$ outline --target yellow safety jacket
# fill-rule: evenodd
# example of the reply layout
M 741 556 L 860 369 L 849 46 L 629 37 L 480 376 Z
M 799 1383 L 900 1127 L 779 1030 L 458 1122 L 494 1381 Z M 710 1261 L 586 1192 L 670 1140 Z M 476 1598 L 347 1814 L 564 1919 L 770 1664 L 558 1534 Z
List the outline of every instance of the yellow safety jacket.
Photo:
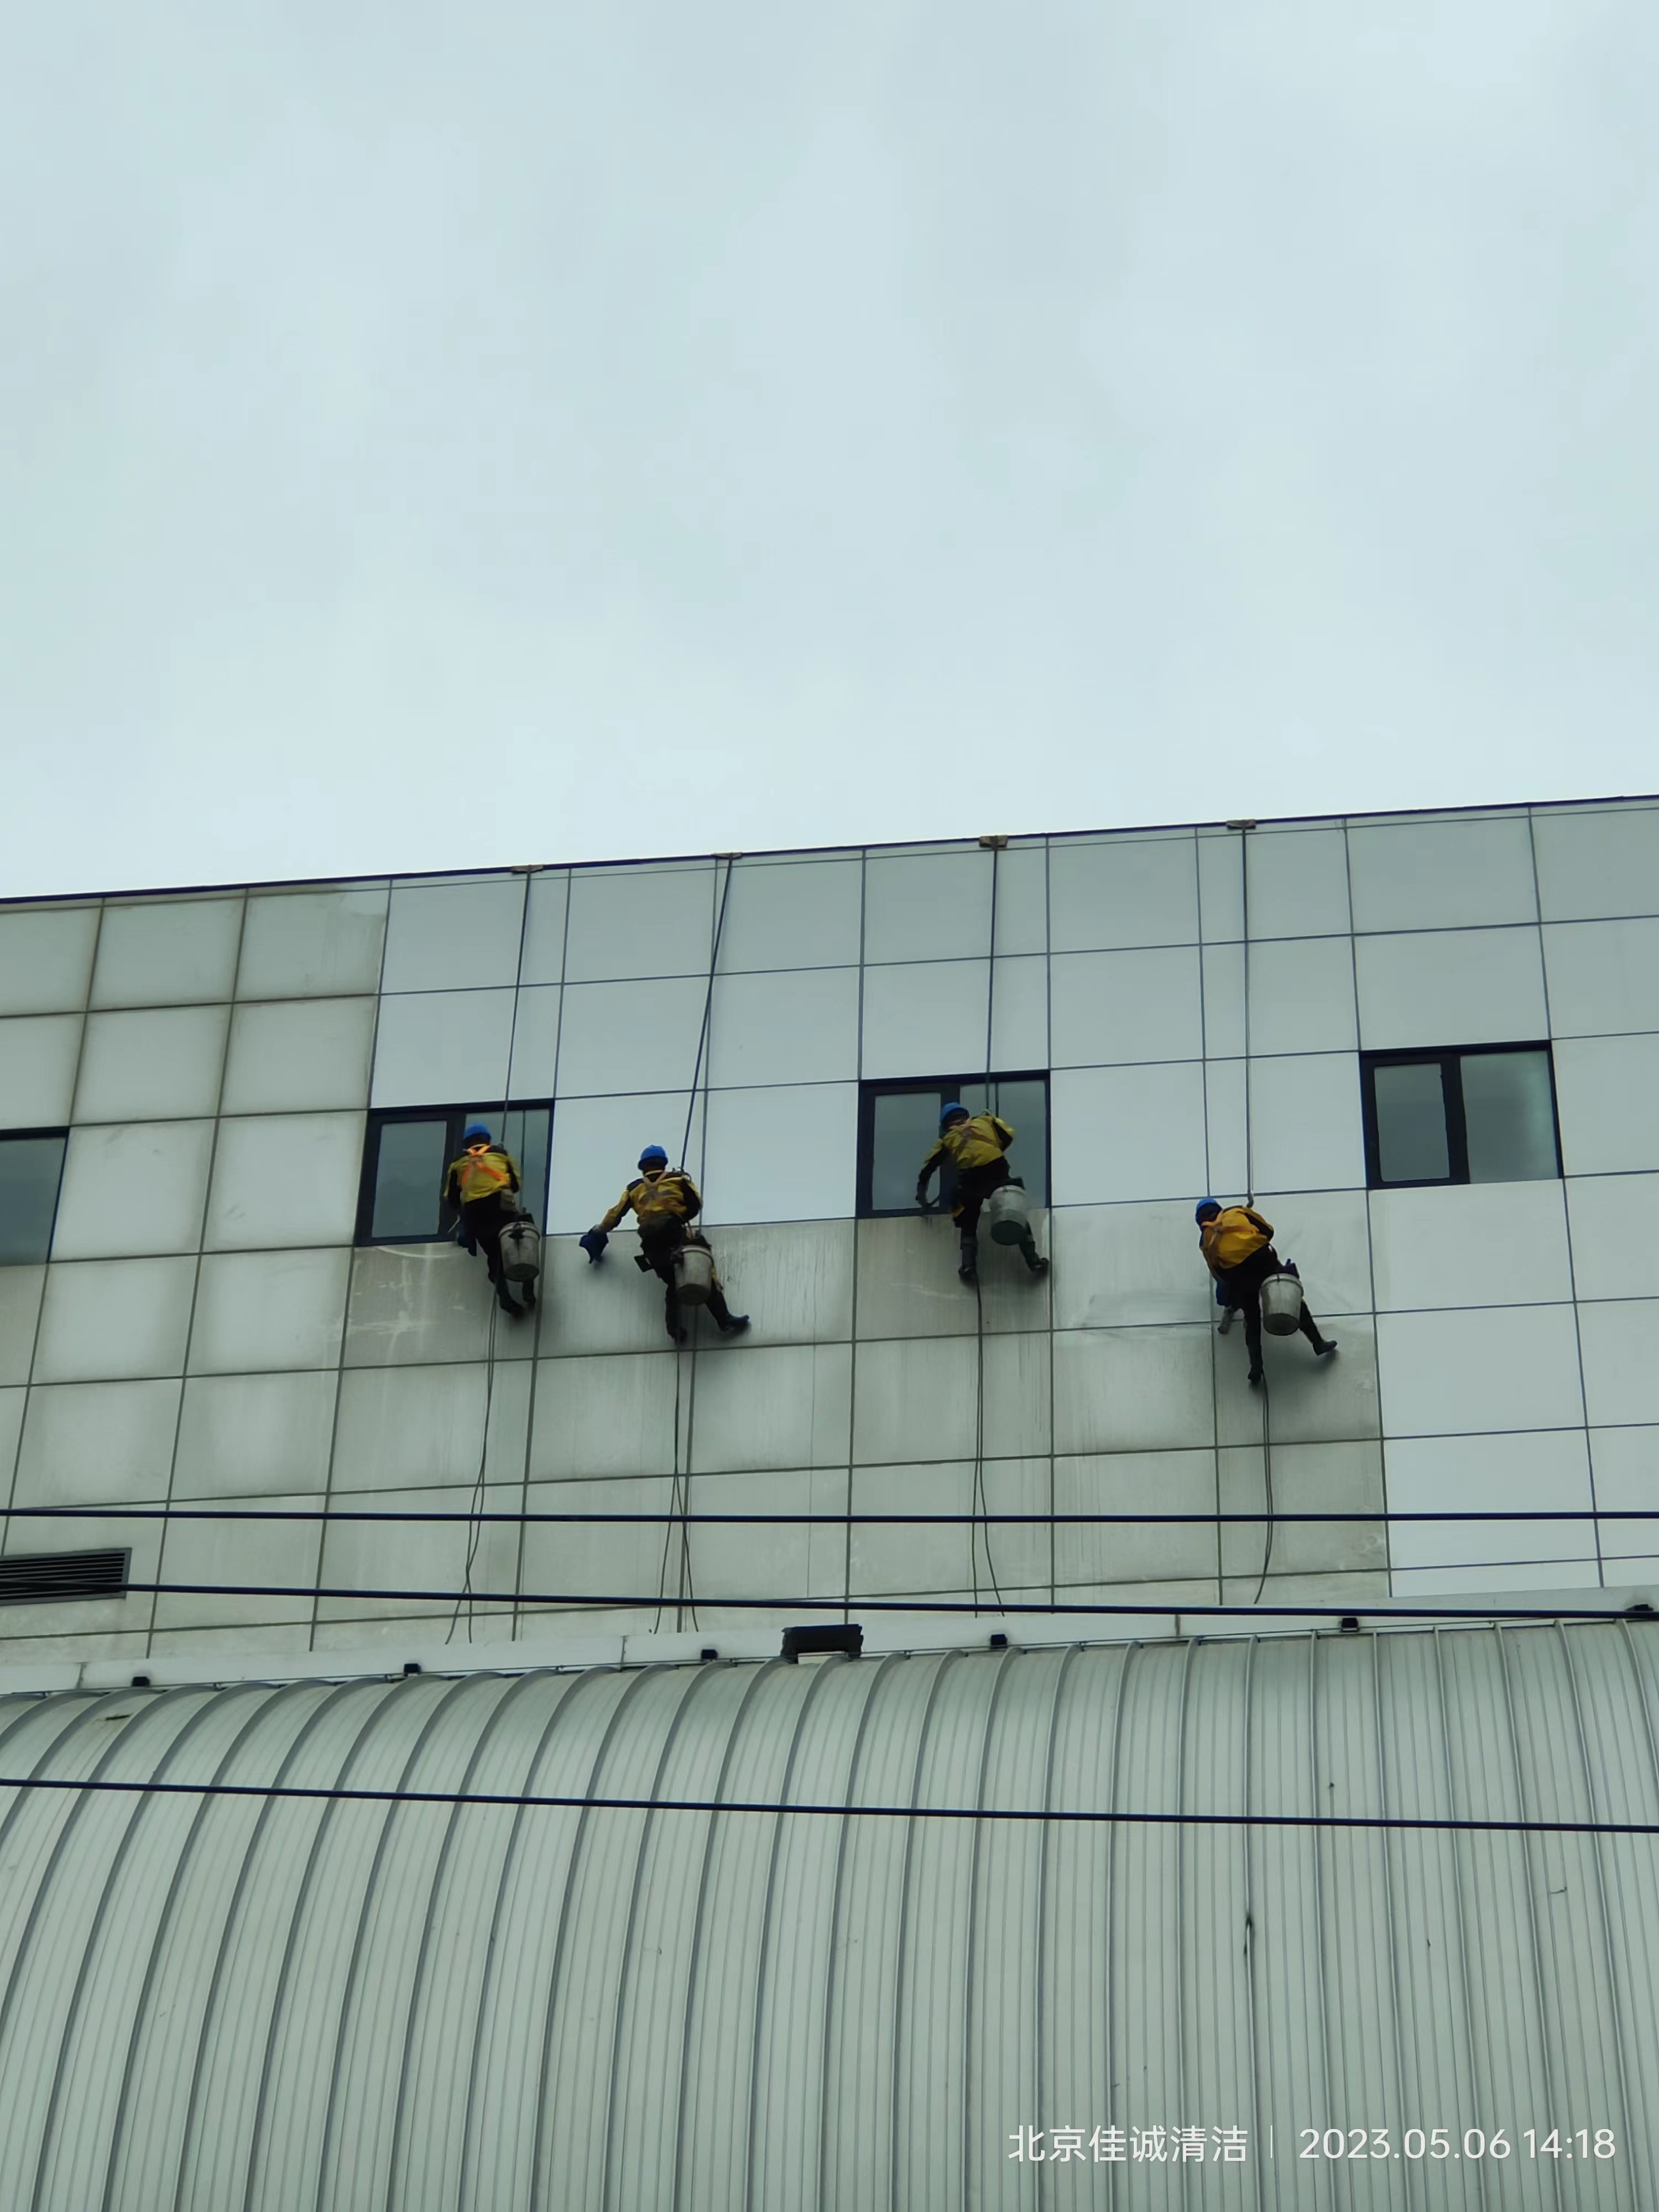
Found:
M 996 1115 L 987 1114 L 971 1117 L 965 1124 L 957 1125 L 944 1131 L 922 1164 L 921 1176 L 924 1179 L 944 1156 L 949 1156 L 959 1171 L 984 1167 L 1000 1158 L 1014 1140 L 1015 1133 L 1011 1126 Z
M 1200 1250 L 1212 1274 L 1237 1267 L 1273 1242 L 1273 1225 L 1252 1208 L 1242 1206 L 1224 1208 L 1214 1218 L 1200 1225 Z
M 671 1220 L 689 1222 L 700 1212 L 702 1201 L 696 1185 L 684 1169 L 664 1171 L 652 1178 L 642 1176 L 628 1186 L 614 1206 L 603 1216 L 596 1227 L 607 1234 L 617 1228 L 626 1213 L 632 1210 L 641 1230 Z
M 509 1154 L 501 1146 L 493 1146 L 478 1152 L 465 1152 L 449 1167 L 444 1191 L 445 1199 L 461 1205 L 494 1195 L 504 1188 L 517 1191 L 520 1186 L 517 1169 Z

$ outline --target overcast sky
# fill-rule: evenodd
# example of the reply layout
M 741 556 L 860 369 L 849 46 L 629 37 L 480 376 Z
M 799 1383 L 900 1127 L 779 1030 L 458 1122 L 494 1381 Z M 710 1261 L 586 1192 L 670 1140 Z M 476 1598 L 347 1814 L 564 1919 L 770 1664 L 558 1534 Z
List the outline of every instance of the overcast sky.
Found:
M 846 0 L 831 9 L 645 0 L 468 8 L 392 0 L 61 0 L 10 11 L 0 66 L 0 894 L 1651 791 L 1659 568 L 1659 195 L 1654 191 L 1659 9 L 1626 0 Z

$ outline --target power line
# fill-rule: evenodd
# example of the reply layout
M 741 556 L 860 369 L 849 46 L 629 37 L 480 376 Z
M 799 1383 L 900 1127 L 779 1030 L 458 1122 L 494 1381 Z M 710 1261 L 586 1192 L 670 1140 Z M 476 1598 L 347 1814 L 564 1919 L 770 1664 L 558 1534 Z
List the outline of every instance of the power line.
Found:
M 1172 1602 L 1032 1601 L 1017 1603 L 1010 1609 L 1026 1615 L 1332 1619 L 1399 1620 L 1595 1620 L 1632 1617 L 1625 1609 L 1553 1606 L 1509 1608 L 1486 1607 L 1475 1595 L 1454 1606 L 1392 1606 L 1357 1600 L 1345 1605 L 1238 1605 Z M 106 1595 L 228 1595 L 316 1600 L 449 1604 L 457 1596 L 453 1589 L 276 1585 L 216 1584 L 131 1580 Z M 476 1604 L 520 1609 L 545 1607 L 641 1610 L 659 1605 L 651 1594 L 514 1591 L 470 1592 Z M 744 1596 L 721 1595 L 702 1601 L 726 1608 L 773 1613 L 843 1612 L 848 1603 L 842 1597 L 788 1595 Z M 857 1610 L 870 1613 L 971 1615 L 980 1609 L 971 1601 L 921 1597 L 854 1599 Z M 84 1590 L 64 1590 L 64 1596 L 86 1597 Z
M 342 1786 L 29 1776 L 0 1776 L 0 1790 L 64 1791 L 129 1796 L 335 1802 L 496 1808 L 741 1814 L 777 1818 L 786 1814 L 818 1818 L 1069 1825 L 1424 1832 L 1633 1838 L 1659 1836 L 1659 1824 L 1390 1815 L 1302 1814 L 898 1804 L 611 1796 L 424 1790 Z
M 0 1522 L 9 1519 L 195 1522 L 309 1522 L 617 1526 L 678 1524 L 688 1517 L 684 1512 L 481 1510 L 214 1506 L 75 1504 L 0 1508 Z M 700 1511 L 688 1516 L 695 1525 L 759 1527 L 866 1526 L 1033 1526 L 1121 1527 L 1258 1524 L 1267 1516 L 1261 1512 L 1109 1513 L 1067 1512 L 999 1513 L 793 1513 L 745 1514 Z M 1277 1512 L 1272 1518 L 1284 1524 L 1659 1522 L 1659 1504 L 1646 1509 L 1492 1509 Z M 661 1480 L 660 1474 L 640 1479 Z

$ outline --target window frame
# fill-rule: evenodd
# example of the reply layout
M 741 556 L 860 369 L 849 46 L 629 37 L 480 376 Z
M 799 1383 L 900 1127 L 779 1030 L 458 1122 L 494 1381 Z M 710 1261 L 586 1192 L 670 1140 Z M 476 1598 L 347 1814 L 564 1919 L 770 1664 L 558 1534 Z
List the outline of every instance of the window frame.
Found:
M 1459 1062 L 1468 1059 L 1507 1054 L 1542 1054 L 1547 1069 L 1555 1163 L 1553 1177 L 1534 1177 L 1530 1181 L 1560 1180 L 1563 1174 L 1557 1086 L 1550 1039 L 1368 1051 L 1360 1053 L 1360 1084 L 1367 1189 L 1372 1190 L 1433 1189 L 1470 1186 L 1467 1122 Z M 1379 1067 L 1431 1064 L 1438 1065 L 1446 1115 L 1446 1135 L 1449 1172 L 1442 1177 L 1387 1180 L 1381 1173 L 1380 1136 L 1374 1076 Z
M 49 1264 L 55 1239 L 57 1215 L 60 1205 L 71 1131 L 70 1126 L 51 1126 L 0 1128 L 0 1145 L 18 1141 L 59 1140 L 61 1146 L 57 1179 L 52 1191 L 50 1218 L 44 1254 L 38 1259 L 13 1261 L 0 1257 L 0 1268 Z
M 916 1212 L 913 1205 L 878 1208 L 872 1205 L 876 1101 L 880 1097 L 936 1092 L 943 1101 L 973 1085 L 992 1086 L 1018 1082 L 1042 1084 L 1043 1104 L 1042 1122 L 1045 1191 L 1042 1206 L 1048 1206 L 1052 1170 L 1050 1070 L 1026 1069 L 959 1073 L 945 1076 L 866 1079 L 860 1082 L 855 1188 L 855 1206 L 857 1219 L 900 1219 Z
M 526 1203 L 539 1227 L 544 1227 L 550 1186 L 554 1103 L 551 1097 L 459 1106 L 439 1103 L 418 1106 L 368 1109 L 365 1127 L 363 1153 L 353 1243 L 357 1249 L 425 1245 L 449 1241 L 452 1231 L 441 1228 L 424 1237 L 373 1235 L 373 1223 L 382 1130 L 389 1126 L 445 1120 L 447 1125 L 445 1144 L 446 1165 L 459 1154 L 461 1133 L 471 1117 L 546 1112 L 548 1118 L 548 1191 L 525 1193 Z

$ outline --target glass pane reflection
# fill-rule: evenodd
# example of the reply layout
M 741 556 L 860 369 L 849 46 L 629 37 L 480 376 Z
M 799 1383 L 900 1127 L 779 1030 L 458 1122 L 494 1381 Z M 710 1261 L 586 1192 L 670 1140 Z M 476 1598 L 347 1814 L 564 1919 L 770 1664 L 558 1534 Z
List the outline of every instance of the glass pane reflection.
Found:
M 1548 1179 L 1559 1175 L 1548 1057 L 1541 1051 L 1466 1054 L 1460 1062 L 1468 1143 L 1469 1181 L 1475 1182 Z

